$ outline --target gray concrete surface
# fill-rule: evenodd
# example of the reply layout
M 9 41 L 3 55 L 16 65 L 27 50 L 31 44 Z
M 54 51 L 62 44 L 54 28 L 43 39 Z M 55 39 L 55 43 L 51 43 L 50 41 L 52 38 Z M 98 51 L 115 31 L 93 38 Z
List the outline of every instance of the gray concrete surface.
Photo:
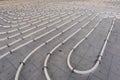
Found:
M 49 73 L 52 80 L 120 80 L 120 45 L 120 31 L 119 33 L 120 27 L 120 21 L 119 17 L 114 17 L 117 15 L 115 14 L 120 15 L 118 11 L 113 12 L 113 10 L 103 9 L 105 10 L 94 8 L 87 8 L 83 6 L 82 7 L 80 6 L 69 3 L 70 4 L 63 3 L 59 4 L 57 3 L 53 5 L 51 4 L 47 4 L 41 7 L 41 5 L 32 5 L 26 6 L 24 9 L 24 5 L 21 9 L 13 8 L 4 8 L 4 7 L 0 9 L 0 57 L 8 52 L 12 53 L 0 59 L 0 80 L 14 80 L 17 71 L 23 59 L 38 46 L 44 43 L 52 37 L 62 32 L 69 27 L 75 23 L 79 22 L 71 28 L 49 42 L 36 51 L 35 52 L 24 64 L 19 76 L 19 80 L 46 80 L 43 69 L 44 65 L 44 61 L 48 53 L 56 46 L 88 22 L 90 22 L 84 28 L 72 37 L 66 42 L 54 51 L 49 60 L 47 68 L 48 68 L 48 73 Z M 101 62 L 97 69 L 93 72 L 89 74 L 85 75 L 80 75 L 76 74 L 71 71 L 70 70 L 67 65 L 67 57 L 70 51 L 74 46 L 76 44 L 95 26 L 100 19 L 102 19 L 102 20 L 97 27 L 87 39 L 81 44 L 76 48 L 72 55 L 71 59 L 71 63 L 74 68 L 81 70 L 87 70 L 91 68 L 95 63 L 95 62 L 98 57 L 103 44 L 109 30 L 112 25 L 111 25 L 114 18 L 116 18 L 115 22 L 114 27 L 111 34 L 103 55 Z M 35 40 L 35 38 L 48 32 L 53 29 L 55 29 L 55 30 L 46 35 L 45 35 L 39 39 Z M 59 26 L 63 24 L 65 24 L 63 26 L 59 28 L 55 28 Z M 43 28 L 45 27 L 46 28 L 42 30 L 37 32 L 36 31 L 41 29 Z M 34 40 L 28 44 L 25 44 L 30 41 Z M 30 35 L 29 37 L 24 38 L 24 37 Z M 98 13 L 100 14 L 96 17 L 95 17 Z M 66 24 L 63 23 L 69 22 Z M 92 20 L 90 19 L 95 18 Z M 19 40 L 20 38 L 20 41 L 16 41 Z M 33 33 L 35 34 L 30 34 Z M 25 46 L 20 46 L 23 45 Z

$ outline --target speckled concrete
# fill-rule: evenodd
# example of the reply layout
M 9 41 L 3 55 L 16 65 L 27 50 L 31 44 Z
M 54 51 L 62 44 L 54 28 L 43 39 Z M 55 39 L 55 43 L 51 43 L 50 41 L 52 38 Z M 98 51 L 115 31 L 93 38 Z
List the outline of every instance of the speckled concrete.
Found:
M 88 22 L 90 22 L 88 24 L 66 42 L 55 50 L 51 56 L 48 62 L 48 67 L 47 65 L 49 75 L 50 75 L 51 80 L 120 80 L 120 41 L 120 31 L 120 24 L 119 13 L 118 11 L 114 12 L 111 10 L 106 10 L 85 7 L 80 5 L 79 6 L 71 3 L 61 3 L 59 4 L 57 3 L 52 4 L 41 5 L 41 4 L 34 5 L 30 5 L 22 6 L 21 9 L 16 7 L 8 8 L 4 7 L 0 8 L 0 57 L 8 52 L 10 52 L 11 53 L 1 59 L 0 60 L 0 80 L 14 80 L 17 71 L 23 59 L 38 46 L 60 33 L 62 32 L 64 33 L 60 35 L 55 38 L 46 44 L 36 51 L 34 53 L 24 64 L 21 71 L 19 76 L 19 80 L 46 80 L 46 78 L 43 69 L 44 65 L 44 61 L 48 53 L 56 46 Z M 111 28 L 114 17 L 115 19 L 115 23 L 106 47 L 101 61 L 99 65 L 95 71 L 89 74 L 85 75 L 80 75 L 75 73 L 71 71 L 70 70 L 67 65 L 67 57 L 71 49 L 88 33 L 89 33 L 92 28 L 99 22 L 99 23 L 95 30 L 89 35 L 87 39 L 82 42 L 75 50 L 73 53 L 70 61 L 73 67 L 79 70 L 87 70 L 91 68 L 95 63 L 95 62 L 98 57 L 109 30 Z M 36 40 L 35 39 L 39 36 L 45 34 L 51 30 L 54 29 L 56 29 L 55 30 L 46 35 L 45 35 L 40 38 Z M 64 32 L 63 31 L 72 25 L 77 22 L 79 22 L 78 23 L 68 30 Z M 55 28 L 63 24 L 65 24 L 59 28 Z M 26 44 L 26 43 L 30 41 L 32 41 L 30 43 Z M 101 23 L 98 21 L 102 19 Z

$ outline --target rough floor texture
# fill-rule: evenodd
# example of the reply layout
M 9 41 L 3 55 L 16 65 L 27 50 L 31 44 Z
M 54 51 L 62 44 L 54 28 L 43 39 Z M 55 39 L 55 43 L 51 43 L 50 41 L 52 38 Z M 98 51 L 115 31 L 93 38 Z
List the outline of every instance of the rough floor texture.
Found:
M 2 6 L 0 8 L 0 80 L 15 80 L 16 72 L 18 72 L 19 76 L 18 80 L 47 80 L 44 72 L 44 68 L 46 67 L 48 71 L 49 77 L 53 80 L 120 80 L 120 41 L 120 15 L 119 10 L 117 10 L 118 6 L 116 7 L 102 7 L 91 4 L 91 6 L 87 4 L 74 1 L 76 2 L 71 2 L 45 3 L 43 4 L 39 2 L 29 3 L 18 5 L 11 6 L 9 5 L 5 5 L 1 2 Z M 111 27 L 113 26 L 113 28 L 106 46 L 101 60 L 99 65 L 94 72 L 87 74 L 83 75 L 77 74 L 70 70 L 67 64 L 67 58 L 72 48 L 89 33 L 96 25 L 96 27 L 93 31 L 73 52 L 70 61 L 72 66 L 76 69 L 83 71 L 87 70 L 93 67 L 97 60 L 104 43 L 109 32 Z M 47 55 L 52 52 L 48 61 L 47 66 L 43 66 Z M 79 31 L 73 35 L 78 29 L 82 29 Z M 21 64 L 23 64 L 22 68 L 20 69 Z M 67 41 L 64 44 L 63 41 L 65 40 Z M 27 56 L 32 53 L 30 57 Z M 63 44 L 58 47 L 59 44 Z M 72 34 L 73 36 L 69 38 Z M 113 22 L 114 20 L 114 24 L 112 24 Z M 117 5 L 116 3 L 113 4 Z M 56 49 L 53 48 L 57 47 Z

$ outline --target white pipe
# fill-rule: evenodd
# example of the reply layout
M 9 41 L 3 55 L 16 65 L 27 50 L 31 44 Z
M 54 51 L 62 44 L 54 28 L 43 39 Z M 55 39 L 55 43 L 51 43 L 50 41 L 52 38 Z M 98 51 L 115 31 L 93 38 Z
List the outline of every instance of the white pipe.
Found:
M 36 48 L 24 59 L 22 64 L 20 64 L 20 66 L 17 71 L 15 78 L 15 80 L 18 80 L 19 76 L 20 73 L 23 66 L 23 62 L 24 64 L 28 59 L 28 57 L 29 59 L 31 55 L 34 54 L 35 50 L 36 51 L 43 46 L 46 45 L 46 42 L 42 44 Z M 49 41 L 55 38 L 54 35 L 52 38 L 47 41 Z M 49 77 L 49 75 L 46 75 L 46 77 Z M 61 25 L 59 28 L 62 27 Z M 53 28 L 52 32 L 54 30 Z M 46 69 L 45 72 L 47 72 Z M 49 34 L 48 32 L 47 34 Z M 56 30 L 56 29 L 55 28 L 55 30 Z M 59 34 L 59 33 L 58 32 L 58 34 Z M 56 37 L 57 37 L 57 36 L 56 35 Z M 49 58 L 49 57 L 48 56 L 48 58 Z M 45 63 L 46 63 L 46 62 L 45 61 Z M 22 66 L 22 67 L 21 68 L 21 66 Z
M 79 46 L 85 39 L 86 38 L 94 31 L 98 24 L 96 24 L 96 25 L 84 38 L 79 42 L 77 42 L 79 43 L 74 46 L 74 49 L 71 50 L 67 58 L 67 64 L 70 70 L 74 72 L 74 73 L 81 74 L 88 74 L 94 71 L 95 71 L 99 64 L 101 60 L 101 58 L 103 54 L 108 40 L 110 35 L 113 28 L 114 23 L 115 19 L 114 18 L 112 25 L 112 26 L 109 33 L 108 34 L 105 42 L 100 53 L 100 55 L 97 60 L 97 61 L 94 66 L 90 69 L 85 71 L 81 71 L 73 68 L 73 67 L 70 62 L 70 59 L 73 52 L 75 48 Z
M 36 33 L 45 29 L 53 25 L 49 25 L 48 27 L 44 27 L 40 29 L 39 29 L 36 31 L 28 35 L 24 36 L 23 39 L 29 37 L 29 36 L 33 35 L 33 33 L 35 34 Z M 11 45 L 12 43 L 12 45 L 22 40 L 22 39 L 19 39 L 7 45 Z M 2 38 L 4 39 L 0 39 L 0 41 L 5 40 L 7 40 L 7 38 Z M 15 35 L 8 37 L 9 38 L 13 37 L 19 34 L 15 34 Z M 5 48 L 7 47 L 5 47 L 3 45 L 2 50 L 3 48 L 3 47 Z M 25 32 L 28 31 L 27 29 Z M 23 31 L 22 33 L 24 33 Z M 33 28 L 34 28 L 34 27 L 33 26 Z M 27 43 L 28 43 L 28 42 L 27 41 Z M 26 44 L 26 43 L 25 42 L 25 44 Z
M 29 24 L 28 25 L 26 24 L 27 26 L 24 26 L 17 29 L 15 29 L 8 31 L 8 33 L 11 33 L 17 31 L 19 29 L 20 31 L 21 29 L 26 28 L 30 26 Z M 24 33 L 30 30 L 35 28 L 35 27 L 33 27 L 22 32 L 22 33 Z M 47 21 L 43 22 L 41 24 L 39 24 L 39 26 L 49 23 Z M 6 32 L 0 32 L 0 34 L 6 34 Z M 54 16 L 59 16 L 59 15 L 54 15 Z M 2 41 L 2 39 L 0 41 Z M 49 19 L 49 18 L 48 19 Z M 14 36 L 14 35 L 13 35 Z M 4 38 L 3 39 L 4 39 Z
M 51 80 L 51 79 L 48 72 L 47 68 L 47 64 L 50 57 L 50 55 L 52 55 L 55 50 L 59 47 L 65 42 L 67 41 L 77 33 L 83 28 L 79 28 L 76 32 L 72 33 L 72 35 L 67 37 L 62 43 L 60 43 L 50 51 L 50 52 L 46 57 L 44 63 L 44 73 L 46 77 L 47 80 Z M 96 16 L 92 18 L 93 20 Z M 90 19 L 89 24 L 91 21 Z M 84 26 L 85 27 L 88 23 Z
M 34 40 L 40 39 L 42 37 L 57 29 L 53 29 L 46 33 L 39 36 L 35 38 L 34 40 L 31 40 L 11 50 L 12 53 L 14 51 L 34 41 Z M 70 20 L 67 22 L 56 28 L 59 28 L 68 23 Z M 7 52 L 3 54 L 5 55 L 4 57 L 8 55 L 7 53 L 10 53 L 10 52 Z M 4 48 L 6 48 L 6 46 L 3 46 L 2 50 Z M 3 58 L 3 55 L 1 55 L 2 56 L 0 59 L 2 59 Z M 11 44 L 14 44 L 15 42 Z M 7 44 L 10 45 L 10 44 Z M 17 42 L 17 41 L 16 42 Z M 6 55 L 5 54 L 6 54 Z

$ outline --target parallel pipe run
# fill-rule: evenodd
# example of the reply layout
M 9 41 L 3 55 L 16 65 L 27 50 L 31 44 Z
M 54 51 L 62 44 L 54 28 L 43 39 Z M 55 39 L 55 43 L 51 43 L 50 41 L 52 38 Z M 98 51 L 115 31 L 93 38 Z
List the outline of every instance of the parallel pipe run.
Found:
M 32 33 L 30 33 L 30 34 L 23 37 L 24 40 L 26 38 L 55 24 L 57 24 L 58 22 L 56 23 L 56 22 L 54 24 L 50 25 L 48 27 L 43 27 L 43 28 L 39 29 L 38 30 Z M 19 39 L 17 41 L 10 43 L 10 46 L 11 44 L 14 44 L 22 40 L 22 39 Z M 14 36 L 14 35 L 5 39 L 9 39 Z M 15 34 L 15 35 L 18 35 L 18 34 Z M 60 19 L 59 21 L 61 21 Z M 23 31 L 22 33 L 24 33 Z M 3 47 L 6 48 L 7 46 L 6 47 Z M 35 27 L 32 27 L 35 28 Z M 19 35 L 20 35 L 20 32 Z M 25 32 L 27 32 L 25 31 Z M 75 14 L 74 14 L 75 15 Z M 47 23 L 46 23 L 47 24 Z M 43 24 L 44 25 L 44 24 Z M 9 44 L 8 44 L 9 45 Z M 3 48 L 2 48 L 3 49 Z M 0 49 L 1 50 L 1 49 Z
M 42 46 L 46 45 L 46 42 L 37 47 L 31 52 L 30 51 L 29 55 L 27 55 L 23 61 L 24 62 L 21 62 L 19 67 L 17 71 L 15 76 L 15 80 L 19 80 L 19 76 L 22 68 L 25 63 L 35 52 L 36 51 L 42 47 Z M 61 32 L 62 35 L 61 31 L 60 33 L 59 32 L 57 36 L 53 36 L 52 38 L 47 41 L 48 42 L 54 39 L 55 38 L 60 35 Z M 62 27 L 63 25 L 62 26 L 61 24 L 58 28 Z M 50 31 L 50 32 L 55 30 L 57 29 L 54 29 Z M 75 24 L 73 25 L 72 25 L 71 29 L 74 25 L 75 25 L 77 24 Z M 68 22 L 64 24 L 64 25 L 67 24 L 69 21 Z M 46 35 L 50 33 L 48 32 L 48 33 Z M 50 53 L 49 56 L 51 55 Z M 43 36 L 42 35 L 42 37 L 43 37 Z M 37 37 L 37 39 L 38 39 L 38 38 Z M 47 66 L 46 65 L 46 67 L 47 67 Z
M 10 54 L 12 53 L 10 52 L 12 52 L 30 43 L 34 41 L 35 40 L 37 40 L 46 35 L 52 32 L 53 31 L 54 31 L 59 28 L 68 23 L 72 21 L 70 20 L 68 20 L 68 21 L 59 26 L 55 29 L 53 29 L 48 32 L 37 37 L 33 40 L 31 40 L 15 48 L 10 51 L 5 53 L 6 54 L 1 55 L 0 58 L 1 59 Z M 11 44 L 15 44 L 13 43 L 9 44 L 8 45 L 1 48 L 0 49 L 6 48 L 7 47 L 11 45 Z M 45 29 L 49 27 L 51 27 L 49 26 L 47 27 L 45 27 Z M 22 40 L 21 38 L 20 40 Z M 80 16 L 79 15 L 79 17 L 80 17 Z M 42 30 L 43 30 L 43 29 L 42 28 Z M 16 42 L 17 42 L 17 41 L 16 40 Z
M 10 31 L 8 31 L 8 33 L 11 33 L 17 30 L 18 29 L 14 29 Z M 24 29 L 22 28 L 30 27 L 28 26 L 24 26 L 19 28 L 20 29 Z M 0 32 L 0 34 L 5 34 L 6 32 L 4 33 L 5 32 Z M 21 26 L 24 25 L 24 24 L 21 23 Z M 57 16 L 55 15 L 51 17 Z M 26 24 L 26 22 L 25 25 L 28 25 Z M 43 18 L 44 18 L 44 17 L 43 16 Z M 24 22 L 23 21 L 23 23 L 24 23 Z M 20 24 L 20 23 L 19 22 L 19 24 Z M 17 28 L 17 27 L 16 26 L 16 28 Z
M 25 28 L 29 27 L 31 25 L 26 25 L 28 26 L 24 26 L 16 29 L 11 30 L 7 32 L 0 32 L 2 34 L 6 34 L 14 32 L 22 29 Z M 8 38 L 7 37 L 3 38 L 0 39 L 0 41 L 3 41 L 8 39 L 9 38 L 12 38 L 18 35 L 20 35 L 20 33 L 17 34 L 13 35 L 8 37 Z M 22 34 L 27 32 L 31 30 L 36 28 L 37 27 L 33 27 L 31 28 L 26 30 L 22 32 L 21 31 Z M 45 22 L 43 22 L 37 26 L 41 26 L 44 25 L 48 23 L 46 20 Z M 56 16 L 60 16 L 58 15 L 53 15 Z M 61 14 L 64 15 L 66 14 Z M 49 18 L 48 17 L 48 19 L 49 19 Z
M 37 19 L 33 20 L 37 22 L 33 22 L 34 24 L 41 21 L 36 21 Z M 55 17 L 56 15 L 52 14 L 53 16 L 50 16 L 50 17 Z M 44 18 L 44 17 L 41 17 L 41 18 Z M 49 19 L 48 17 L 47 19 Z M 63 13 L 62 13 L 63 14 Z M 58 15 L 57 15 L 58 16 Z M 58 17 L 57 17 L 58 18 Z M 19 23 L 20 24 L 20 23 Z M 26 23 L 25 24 L 26 24 Z
M 44 73 L 46 77 L 47 80 L 51 80 L 51 79 L 48 72 L 47 64 L 49 60 L 51 55 L 52 55 L 55 50 L 67 41 L 77 33 L 80 31 L 89 24 L 92 20 L 98 16 L 98 14 L 94 17 L 89 21 L 87 21 L 89 22 L 81 27 L 83 28 L 80 28 L 70 36 L 68 36 L 65 40 L 60 43 L 55 47 L 54 46 L 54 50 L 53 48 L 48 55 L 46 57 L 44 63 Z
M 114 24 L 115 19 L 114 18 L 112 25 L 112 27 L 111 27 L 109 32 L 108 33 L 107 37 L 102 48 L 102 51 L 101 49 L 100 55 L 97 60 L 95 65 L 90 69 L 85 71 L 81 71 L 76 69 L 73 67 L 72 66 L 70 62 L 70 59 L 73 52 L 87 37 L 94 31 L 98 24 L 83 38 L 80 42 L 78 42 L 70 52 L 67 58 L 67 64 L 70 70 L 75 73 L 80 74 L 88 74 L 96 70 L 97 66 L 98 67 L 104 52 L 106 45 L 112 31 Z
M 12 17 L 4 14 L 3 16 L 6 16 L 13 19 Z M 14 24 L 18 22 L 15 21 L 11 21 L 12 24 L 13 22 Z M 9 26 L 8 26 L 4 26 L 2 27 L 9 28 Z M 33 18 L 35 17 L 37 16 L 33 16 Z M 9 23 L 10 21 L 6 21 Z M 39 15 L 38 17 L 40 17 Z M 3 17 L 2 19 L 4 19 Z M 26 21 L 27 21 L 27 20 L 26 19 Z

